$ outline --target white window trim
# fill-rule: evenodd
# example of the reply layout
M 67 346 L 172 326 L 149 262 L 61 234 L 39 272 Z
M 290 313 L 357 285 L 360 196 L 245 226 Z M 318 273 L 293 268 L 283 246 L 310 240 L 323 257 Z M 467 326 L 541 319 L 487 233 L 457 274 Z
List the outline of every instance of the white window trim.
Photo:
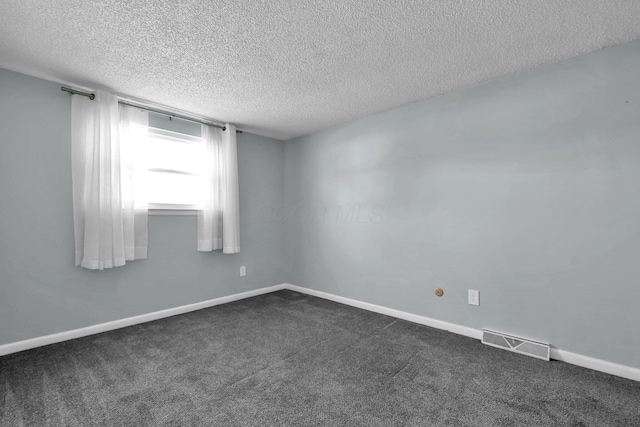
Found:
M 149 133 L 151 133 L 175 140 L 178 142 L 183 142 L 187 141 L 195 143 L 201 142 L 201 137 L 191 135 L 177 132 L 151 126 L 149 126 Z
M 200 206 L 190 205 L 166 204 L 148 203 L 148 215 L 153 216 L 196 216 Z M 175 141 L 181 143 L 199 143 L 202 141 L 201 137 L 190 135 L 151 126 L 148 129 L 149 133 L 161 136 Z M 153 171 L 157 169 L 149 169 Z

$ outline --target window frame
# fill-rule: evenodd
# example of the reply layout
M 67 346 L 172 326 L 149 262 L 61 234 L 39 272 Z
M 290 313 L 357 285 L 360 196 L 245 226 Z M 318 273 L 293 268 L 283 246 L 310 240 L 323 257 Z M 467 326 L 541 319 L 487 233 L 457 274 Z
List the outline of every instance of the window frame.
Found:
M 148 126 L 148 144 L 149 150 L 154 149 L 153 144 L 153 138 L 156 136 L 163 139 L 182 144 L 204 144 L 201 137 L 152 126 Z M 175 215 L 197 215 L 198 210 L 200 210 L 200 206 L 192 204 L 171 204 L 147 202 L 148 215 L 160 216 Z M 148 167 L 147 172 L 158 172 L 196 176 L 198 175 L 176 170 Z

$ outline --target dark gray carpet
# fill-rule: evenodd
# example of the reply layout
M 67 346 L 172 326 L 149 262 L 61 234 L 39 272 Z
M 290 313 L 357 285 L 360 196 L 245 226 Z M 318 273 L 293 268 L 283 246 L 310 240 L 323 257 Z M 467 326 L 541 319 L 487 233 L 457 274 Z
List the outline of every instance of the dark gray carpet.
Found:
M 282 291 L 158 321 L 36 349 L 0 358 L 0 426 L 90 426 L 99 425 L 160 426 L 214 425 L 219 426 L 398 426 L 402 425 L 423 426 L 559 426 L 640 426 L 640 383 L 558 362 L 546 362 L 482 345 L 479 341 L 289 291 Z

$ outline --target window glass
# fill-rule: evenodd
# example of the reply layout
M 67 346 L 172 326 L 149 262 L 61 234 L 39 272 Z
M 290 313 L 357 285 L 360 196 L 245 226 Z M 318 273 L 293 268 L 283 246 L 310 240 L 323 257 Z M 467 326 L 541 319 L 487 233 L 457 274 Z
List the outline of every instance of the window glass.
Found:
M 149 134 L 148 179 L 148 200 L 150 209 L 194 209 L 200 207 L 203 190 L 201 175 L 202 171 L 203 145 L 201 138 L 156 128 L 150 127 Z

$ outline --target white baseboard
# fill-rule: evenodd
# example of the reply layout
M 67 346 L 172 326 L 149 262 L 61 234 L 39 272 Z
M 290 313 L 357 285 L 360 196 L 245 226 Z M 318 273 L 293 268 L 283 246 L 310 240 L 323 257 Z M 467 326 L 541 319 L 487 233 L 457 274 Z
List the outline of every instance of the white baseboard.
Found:
M 552 359 L 598 371 L 617 376 L 637 381 L 640 381 L 640 369 L 586 356 L 555 348 L 551 348 L 550 355 Z
M 409 313 L 402 311 L 347 298 L 290 284 L 284 284 L 287 289 L 337 302 L 351 306 L 401 319 L 435 328 L 452 332 L 461 335 L 477 339 L 481 339 L 483 333 L 479 330 L 447 322 Z
M 34 348 L 100 333 L 147 322 L 227 303 L 285 289 L 285 285 L 277 285 L 273 286 L 245 292 L 178 307 L 163 310 L 118 320 L 53 334 L 2 345 L 0 345 L 0 356 L 6 355 Z
M 284 288 L 294 291 L 314 296 L 370 311 L 394 317 L 473 338 L 478 339 L 482 339 L 482 331 L 480 330 L 438 320 L 385 307 L 343 297 L 320 291 L 310 289 L 290 284 L 284 284 Z M 640 369 L 610 362 L 555 348 L 552 347 L 550 353 L 552 359 L 621 377 L 637 381 L 640 381 Z
M 0 345 L 0 356 L 6 355 L 38 347 L 130 326 L 219 305 L 285 289 L 307 294 L 351 306 L 421 324 L 476 339 L 481 339 L 483 331 L 476 329 L 405 312 L 328 293 L 286 283 L 200 302 L 168 309 L 63 332 L 7 344 Z M 633 380 L 640 381 L 640 369 L 586 356 L 555 348 L 551 348 L 551 358 L 556 360 Z

